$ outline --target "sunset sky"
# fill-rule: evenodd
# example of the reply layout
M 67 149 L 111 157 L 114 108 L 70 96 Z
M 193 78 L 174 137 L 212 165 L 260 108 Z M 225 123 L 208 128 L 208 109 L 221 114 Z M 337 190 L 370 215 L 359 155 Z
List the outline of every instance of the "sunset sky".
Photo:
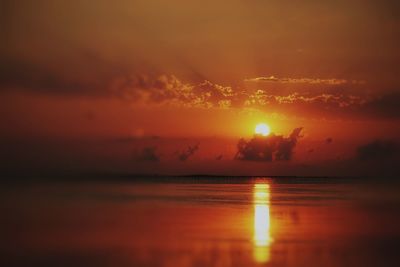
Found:
M 400 97 L 400 3 L 392 0 L 265 1 L 261 0 L 201 1 L 173 0 L 97 1 L 3 0 L 0 4 L 0 114 L 1 158 L 3 169 L 10 172 L 38 171 L 115 172 L 142 174 L 302 175 L 377 175 L 383 171 L 387 174 L 399 173 Z M 276 137 L 277 147 L 271 160 L 238 157 L 238 143 L 241 138 L 250 143 L 257 123 L 266 123 L 274 134 L 267 137 L 271 140 Z M 290 150 L 288 158 L 277 156 L 282 146 Z M 302 128 L 299 134 L 291 137 L 292 130 Z

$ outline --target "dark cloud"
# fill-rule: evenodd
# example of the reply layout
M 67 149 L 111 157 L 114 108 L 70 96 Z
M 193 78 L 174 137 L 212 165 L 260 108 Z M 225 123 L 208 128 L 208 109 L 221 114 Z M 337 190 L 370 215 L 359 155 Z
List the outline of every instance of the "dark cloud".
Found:
M 193 156 L 195 152 L 199 149 L 199 144 L 197 144 L 193 146 L 188 146 L 188 148 L 184 151 L 180 152 L 178 155 L 178 159 L 181 161 L 186 161 L 189 157 Z
M 59 53 L 64 56 L 52 56 L 57 57 L 58 64 L 48 59 L 44 55 L 42 60 L 23 58 L 18 54 L 12 53 L 4 55 L 0 55 L 0 90 L 16 90 L 14 89 L 59 95 L 109 95 L 109 88 L 112 81 L 122 73 L 126 73 L 128 69 L 121 64 L 110 62 L 92 50 L 72 43 L 64 40 L 61 45 L 53 43 L 54 41 L 48 41 L 55 46 L 61 46 Z M 47 56 L 52 55 L 50 52 Z
M 37 91 L 35 92 L 46 91 L 52 91 L 57 94 L 62 93 L 62 94 L 67 93 L 76 92 L 80 94 L 84 93 L 88 89 L 92 89 L 93 85 L 85 84 L 80 81 L 68 79 L 59 74 L 41 67 L 20 62 L 6 62 L 2 61 L 0 65 L 0 88 L 4 89 L 11 88 L 16 88 Z
M 390 140 L 376 140 L 372 142 L 361 146 L 357 148 L 357 156 L 359 160 L 387 160 L 395 158 L 400 156 L 400 149 L 398 143 L 395 142 Z
M 333 138 L 329 137 L 325 139 L 325 143 L 327 144 L 331 144 L 333 142 Z
M 160 160 L 160 156 L 156 153 L 157 149 L 156 147 L 144 147 L 140 152 L 135 158 L 137 161 L 148 162 L 159 162 Z
M 398 92 L 394 92 L 392 93 L 377 97 L 369 101 L 365 104 L 363 108 L 365 112 L 373 116 L 378 117 L 383 117 L 381 116 L 387 117 L 400 118 L 400 93 Z
M 237 145 L 238 150 L 236 156 L 235 154 L 235 159 L 241 160 L 256 161 L 287 161 L 292 159 L 294 149 L 300 136 L 300 132 L 302 131 L 302 128 L 295 128 L 292 132 L 289 137 L 284 137 L 280 135 L 271 134 L 267 137 L 259 136 L 254 136 L 251 140 L 247 141 L 243 139 L 240 139 Z
M 297 143 L 298 138 L 301 138 L 300 133 L 302 130 L 301 126 L 300 128 L 295 128 L 290 135 L 289 138 L 283 138 L 279 144 L 278 143 L 278 148 L 275 155 L 275 159 L 278 160 L 291 160 L 293 154 L 293 150 Z

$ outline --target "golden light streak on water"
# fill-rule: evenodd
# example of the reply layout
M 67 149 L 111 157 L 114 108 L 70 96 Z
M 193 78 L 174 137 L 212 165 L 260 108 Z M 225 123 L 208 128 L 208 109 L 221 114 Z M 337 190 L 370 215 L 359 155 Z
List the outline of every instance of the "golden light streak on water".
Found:
M 253 246 L 254 244 L 253 256 L 255 261 L 261 263 L 270 261 L 270 246 L 272 242 L 270 231 L 270 208 L 269 204 L 270 200 L 270 189 L 268 183 L 259 183 L 254 185 L 253 192 L 254 216 L 254 233 Z

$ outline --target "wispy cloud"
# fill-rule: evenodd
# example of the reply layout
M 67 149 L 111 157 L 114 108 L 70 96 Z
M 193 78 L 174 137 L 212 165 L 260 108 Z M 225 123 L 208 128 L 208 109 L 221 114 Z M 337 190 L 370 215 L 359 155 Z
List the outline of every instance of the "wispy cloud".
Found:
M 243 80 L 246 82 L 273 82 L 277 83 L 296 84 L 319 84 L 334 85 L 338 85 L 350 83 L 366 83 L 363 81 L 349 81 L 345 79 L 339 79 L 333 78 L 329 79 L 311 78 L 279 78 L 274 76 L 271 76 L 267 77 L 260 77 L 250 78 Z
M 187 149 L 183 151 L 178 154 L 178 158 L 180 161 L 184 161 L 188 160 L 188 158 L 192 156 L 197 152 L 199 148 L 199 144 L 197 144 L 193 146 L 188 146 L 188 148 Z
M 126 69 L 113 72 L 104 67 L 105 70 L 95 72 L 87 77 L 75 77 L 33 66 L 15 62 L 0 75 L 0 87 L 4 91 L 18 88 L 22 90 L 57 95 L 76 95 L 118 97 L 134 104 L 139 103 L 162 105 L 177 105 L 191 108 L 258 109 L 266 112 L 300 116 L 324 117 L 349 115 L 359 117 L 388 117 L 395 118 L 400 117 L 400 108 L 398 102 L 400 95 L 396 94 L 372 96 L 367 94 L 364 90 L 352 90 L 350 88 L 363 86 L 364 81 L 350 81 L 342 79 L 304 78 L 278 78 L 273 76 L 252 78 L 244 81 L 256 84 L 255 88 L 226 86 L 206 80 L 197 83 L 184 81 L 172 74 L 156 74 L 130 72 Z M 275 85 L 281 85 L 292 88 L 291 90 L 283 90 Z M 264 88 L 259 84 L 271 83 L 270 87 Z
M 219 85 L 206 80 L 198 84 L 186 83 L 182 81 L 175 76 L 162 74 L 158 76 L 134 75 L 118 79 L 112 86 L 113 93 L 130 101 L 143 101 L 149 103 L 178 105 L 195 108 L 226 108 L 241 109 L 245 108 L 258 109 L 266 112 L 300 116 L 324 117 L 349 115 L 353 117 L 369 116 L 374 117 L 400 117 L 400 110 L 396 100 L 400 99 L 400 95 L 394 94 L 387 96 L 374 96 L 366 94 L 347 93 L 343 91 L 334 91 L 327 93 L 316 90 L 299 90 L 291 93 L 261 89 L 249 89 Z M 301 79 L 301 83 L 312 85 L 318 84 L 331 85 L 349 83 L 348 81 L 331 79 L 327 80 L 321 79 Z M 288 83 L 300 82 L 300 79 L 283 79 Z

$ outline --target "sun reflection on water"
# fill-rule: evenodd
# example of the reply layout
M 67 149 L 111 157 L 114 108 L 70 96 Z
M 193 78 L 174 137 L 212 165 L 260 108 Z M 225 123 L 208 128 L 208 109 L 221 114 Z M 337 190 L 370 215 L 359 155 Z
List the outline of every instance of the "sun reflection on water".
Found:
M 254 257 L 255 261 L 260 262 L 268 262 L 270 258 L 270 244 L 272 243 L 272 239 L 270 233 L 270 193 L 269 184 L 265 183 L 258 183 L 254 185 L 253 192 L 254 216 Z

